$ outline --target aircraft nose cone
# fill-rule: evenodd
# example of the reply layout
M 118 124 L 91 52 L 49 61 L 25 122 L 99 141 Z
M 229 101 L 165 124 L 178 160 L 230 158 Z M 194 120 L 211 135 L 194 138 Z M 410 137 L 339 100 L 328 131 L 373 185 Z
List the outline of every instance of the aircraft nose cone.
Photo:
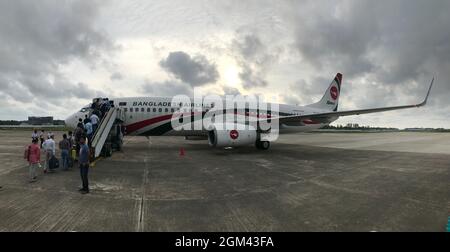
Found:
M 74 116 L 72 115 L 70 116 L 65 119 L 65 123 L 66 127 L 73 127 L 73 123 L 74 119 L 73 121 Z
M 66 118 L 65 121 L 64 121 L 66 126 L 69 126 L 69 118 Z

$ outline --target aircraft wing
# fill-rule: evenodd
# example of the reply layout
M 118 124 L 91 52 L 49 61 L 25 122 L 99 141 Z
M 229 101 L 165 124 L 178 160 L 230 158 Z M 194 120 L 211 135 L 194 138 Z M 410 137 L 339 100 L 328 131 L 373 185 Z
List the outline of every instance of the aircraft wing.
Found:
M 279 120 L 280 123 L 287 122 L 293 122 L 301 120 L 310 119 L 310 120 L 323 119 L 334 117 L 356 115 L 372 113 L 388 111 L 395 110 L 410 108 L 419 107 L 424 106 L 427 102 L 428 97 L 430 93 L 434 81 L 433 77 L 426 96 L 423 102 L 417 104 L 409 105 L 398 106 L 386 107 L 375 108 L 365 109 L 354 110 L 340 111 L 333 111 L 321 113 L 316 113 L 299 115 L 291 116 L 283 116 L 275 118 L 272 118 L 272 120 Z

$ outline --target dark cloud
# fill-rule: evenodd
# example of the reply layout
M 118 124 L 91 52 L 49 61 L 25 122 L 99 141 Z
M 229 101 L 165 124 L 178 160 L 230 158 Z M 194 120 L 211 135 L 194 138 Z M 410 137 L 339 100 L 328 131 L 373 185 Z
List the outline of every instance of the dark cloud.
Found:
M 181 51 L 171 52 L 166 59 L 160 60 L 160 66 L 170 73 L 174 75 L 174 77 L 180 80 L 193 86 L 199 86 L 210 83 L 215 83 L 219 77 L 219 73 L 218 72 L 215 64 L 209 62 L 203 55 L 199 55 L 192 57 L 188 54 Z
M 110 78 L 112 81 L 119 80 L 123 80 L 123 75 L 119 72 L 113 72 L 115 73 L 111 74 Z
M 77 75 L 67 76 L 64 69 L 72 63 L 93 69 L 99 64 L 109 72 L 105 77 L 115 83 L 123 78 L 122 73 L 108 56 L 117 49 L 116 45 L 99 26 L 105 28 L 118 38 L 133 39 L 151 34 L 156 40 L 176 37 L 181 44 L 187 41 L 186 47 L 201 48 L 211 55 L 234 57 L 240 69 L 239 77 L 246 89 L 263 88 L 269 85 L 283 88 L 285 101 L 302 104 L 312 103 L 321 96 L 335 73 L 341 71 L 344 75 L 342 108 L 366 107 L 399 104 L 419 101 L 423 96 L 432 76 L 436 75 L 436 82 L 429 101 L 430 114 L 444 114 L 449 122 L 450 106 L 448 99 L 450 95 L 450 2 L 445 0 L 424 1 L 420 0 L 402 0 L 384 1 L 350 0 L 284 1 L 280 3 L 261 2 L 200 4 L 194 3 L 181 9 L 173 8 L 173 3 L 160 4 L 137 2 L 131 5 L 121 4 L 152 19 L 133 18 L 120 7 L 109 8 L 98 24 L 97 19 L 106 1 L 71 0 L 61 1 L 51 0 L 33 1 L 19 0 L 15 1 L 0 1 L 0 98 L 9 100 L 6 106 L 17 104 L 53 108 L 65 99 L 93 97 L 100 94 L 87 80 L 83 84 Z M 180 93 L 191 93 L 193 87 L 217 82 L 219 76 L 216 65 L 202 56 L 195 56 L 182 52 L 173 52 L 159 62 L 161 67 L 173 76 L 173 80 L 162 82 L 148 82 L 142 87 L 147 93 L 169 95 Z M 157 55 L 171 49 L 169 44 L 163 44 Z M 234 38 L 230 44 L 225 35 L 234 30 Z M 196 34 L 188 34 L 200 27 L 204 30 Z M 140 35 L 136 36 L 142 26 L 148 27 Z M 268 80 L 280 80 L 284 82 L 270 84 Z M 120 62 L 120 66 L 129 67 L 128 62 Z M 165 19 L 163 23 L 152 22 L 161 18 Z M 191 30 L 185 29 L 186 19 Z M 127 73 L 127 77 L 134 78 L 133 73 Z M 225 93 L 238 91 L 224 89 Z M 204 32 L 211 35 L 204 39 Z M 194 22 L 191 13 L 196 13 Z
M 266 51 L 266 47 L 261 41 L 261 39 L 254 34 L 239 34 L 241 37 L 234 40 L 234 44 L 239 50 L 246 60 L 247 59 L 258 60 L 260 54 Z
M 293 105 L 306 105 L 311 104 L 320 100 L 326 90 L 331 82 L 332 78 L 317 77 L 310 82 L 304 81 L 306 80 L 301 79 L 292 84 L 289 85 L 289 92 L 284 93 L 281 95 L 285 103 Z
M 330 13 L 327 15 L 321 15 L 318 13 L 312 13 L 306 16 L 302 14 L 298 16 L 296 32 L 296 39 L 295 44 L 301 53 L 305 61 L 320 69 L 328 68 L 335 69 L 344 68 L 346 76 L 351 76 L 362 73 L 371 71 L 374 67 L 368 58 L 367 53 L 369 49 L 373 48 L 378 41 L 379 37 L 377 33 L 378 29 L 376 25 L 377 20 L 372 11 L 358 9 L 356 10 L 343 13 L 342 16 L 337 16 Z M 338 8 L 339 2 L 334 2 L 335 11 L 343 10 Z M 328 8 L 324 8 L 325 11 L 333 11 Z M 352 5 L 348 8 L 359 8 Z M 361 3 L 355 3 L 357 7 Z
M 68 78 L 61 72 L 61 67 L 76 59 L 93 66 L 105 53 L 114 49 L 114 45 L 105 33 L 95 28 L 94 23 L 99 11 L 100 6 L 98 1 L 41 1 L 37 2 L 22 0 L 18 1 L 0 1 L 0 92 L 17 101 L 29 103 L 41 104 L 45 102 L 56 103 L 60 100 L 70 98 L 90 99 L 99 93 L 88 86 Z
M 225 86 L 222 87 L 224 95 L 241 95 L 240 91 L 236 88 Z
M 253 87 L 264 87 L 268 85 L 268 82 L 263 78 L 262 77 L 262 72 L 258 71 L 255 73 L 253 69 L 249 65 L 243 64 L 241 66 L 242 70 L 239 74 L 239 76 L 242 82 L 242 86 L 246 89 L 249 89 Z
M 342 71 L 350 80 L 360 77 L 366 77 L 379 85 L 401 85 L 410 91 L 416 92 L 425 90 L 433 74 L 437 74 L 443 86 L 436 85 L 436 89 L 450 94 L 450 75 L 448 70 L 450 65 L 450 17 L 448 13 L 450 6 L 450 1 L 437 1 L 427 2 L 418 0 L 408 1 L 359 1 L 338 2 L 321 1 L 314 4 L 326 7 L 321 10 L 317 8 L 310 15 L 300 14 L 294 14 L 295 18 L 293 22 L 297 23 L 295 47 L 302 55 L 305 63 L 310 64 L 319 70 Z
M 279 48 L 268 47 L 260 38 L 257 31 L 248 31 L 245 29 L 241 29 L 236 32 L 236 37 L 232 43 L 232 48 L 238 52 L 237 61 L 241 68 L 241 72 L 239 74 L 242 84 L 245 89 L 249 89 L 255 87 L 265 87 L 269 84 L 265 79 L 267 71 L 271 65 L 275 63 L 279 55 L 282 50 Z
M 91 89 L 88 84 L 79 82 L 75 85 L 67 86 L 70 88 L 64 88 L 62 92 L 65 93 L 69 92 L 73 94 L 76 98 L 85 99 L 86 97 L 90 98 L 101 97 L 107 97 L 107 94 L 102 91 Z
M 153 81 L 146 80 L 144 84 L 142 86 L 142 91 L 146 94 L 154 96 L 166 96 L 185 95 L 189 96 L 189 97 L 193 95 L 193 91 L 192 87 L 188 84 L 177 81 L 151 82 Z

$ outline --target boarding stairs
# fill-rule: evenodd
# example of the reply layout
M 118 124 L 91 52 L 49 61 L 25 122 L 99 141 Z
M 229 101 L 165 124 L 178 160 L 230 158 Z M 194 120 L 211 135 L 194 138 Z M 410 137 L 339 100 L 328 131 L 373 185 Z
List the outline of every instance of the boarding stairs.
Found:
M 115 107 L 111 107 L 102 119 L 97 129 L 92 138 L 91 144 L 91 148 L 94 149 L 94 159 L 100 156 L 103 150 L 107 152 L 113 152 L 110 145 L 111 139 L 115 138 L 111 136 L 117 136 L 120 134 L 116 130 L 116 126 L 124 121 L 125 117 L 124 112 L 121 108 Z M 121 141 L 121 139 L 118 140 Z

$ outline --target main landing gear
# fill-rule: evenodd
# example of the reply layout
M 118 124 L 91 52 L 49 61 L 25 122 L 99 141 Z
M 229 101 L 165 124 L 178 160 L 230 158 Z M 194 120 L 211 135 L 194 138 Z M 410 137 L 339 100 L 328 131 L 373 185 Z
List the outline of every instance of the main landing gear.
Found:
M 265 141 L 257 140 L 255 144 L 256 148 L 262 150 L 268 150 L 270 147 L 270 143 L 269 141 Z

